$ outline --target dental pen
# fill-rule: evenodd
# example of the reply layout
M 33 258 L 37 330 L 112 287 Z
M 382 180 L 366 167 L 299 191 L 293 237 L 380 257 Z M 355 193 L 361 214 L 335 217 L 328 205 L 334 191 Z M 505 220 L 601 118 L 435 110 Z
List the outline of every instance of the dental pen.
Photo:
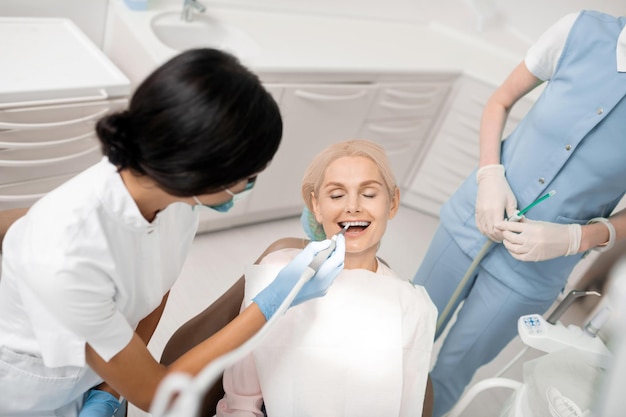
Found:
M 555 195 L 556 194 L 556 190 L 552 190 L 547 193 L 534 201 L 524 208 L 525 209 L 520 210 L 514 215 L 509 218 L 507 218 L 507 221 L 512 221 L 516 222 L 520 221 L 526 212 L 527 212 L 535 206 L 550 197 Z

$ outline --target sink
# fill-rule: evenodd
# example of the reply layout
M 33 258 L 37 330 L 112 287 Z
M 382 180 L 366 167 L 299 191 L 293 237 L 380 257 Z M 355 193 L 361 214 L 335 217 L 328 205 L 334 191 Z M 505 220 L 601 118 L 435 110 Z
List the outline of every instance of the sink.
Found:
M 223 50 L 231 53 L 241 59 L 249 58 L 258 54 L 260 50 L 259 46 L 249 35 L 237 28 L 219 21 L 205 14 L 195 14 L 193 20 L 189 22 L 183 21 L 179 12 L 167 12 L 155 16 L 151 22 L 152 31 L 161 43 L 172 49 L 179 51 L 196 48 L 207 47 Z

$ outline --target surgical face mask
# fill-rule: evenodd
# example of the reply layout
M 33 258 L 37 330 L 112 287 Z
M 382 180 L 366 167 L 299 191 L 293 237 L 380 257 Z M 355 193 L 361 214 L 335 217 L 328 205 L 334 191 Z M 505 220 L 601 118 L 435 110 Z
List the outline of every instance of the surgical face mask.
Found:
M 239 201 L 248 196 L 255 184 L 256 177 L 251 177 L 248 181 L 245 187 L 242 191 L 238 193 L 234 193 L 227 188 L 224 188 L 225 191 L 232 196 L 232 199 L 224 203 L 217 205 L 208 205 L 201 203 L 196 196 L 193 196 L 194 201 L 200 206 L 208 208 L 220 212 L 227 212 L 233 207 L 235 202 Z

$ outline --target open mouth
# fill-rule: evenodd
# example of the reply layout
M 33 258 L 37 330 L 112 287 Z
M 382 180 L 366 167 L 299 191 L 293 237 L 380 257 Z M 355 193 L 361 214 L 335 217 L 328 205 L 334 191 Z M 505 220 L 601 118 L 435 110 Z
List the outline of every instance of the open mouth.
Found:
M 347 224 L 348 228 L 345 232 L 359 232 L 364 230 L 369 226 L 371 222 L 363 221 L 353 221 L 349 222 L 340 222 L 339 225 L 342 229 L 346 227 Z

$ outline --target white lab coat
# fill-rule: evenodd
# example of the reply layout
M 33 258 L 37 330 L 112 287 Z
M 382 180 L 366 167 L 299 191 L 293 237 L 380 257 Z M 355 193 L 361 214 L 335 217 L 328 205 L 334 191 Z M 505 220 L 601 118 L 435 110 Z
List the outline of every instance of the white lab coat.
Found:
M 64 416 L 74 415 L 67 408 L 77 409 L 84 392 L 102 380 L 85 364 L 85 342 L 89 344 L 104 360 L 109 360 L 128 344 L 138 323 L 156 308 L 177 279 L 196 231 L 198 216 L 189 205 L 180 203 L 169 205 L 151 224 L 143 218 L 114 166 L 103 160 L 44 197 L 10 228 L 5 238 L 0 297 L 0 416 L 54 416 L 56 410 Z

